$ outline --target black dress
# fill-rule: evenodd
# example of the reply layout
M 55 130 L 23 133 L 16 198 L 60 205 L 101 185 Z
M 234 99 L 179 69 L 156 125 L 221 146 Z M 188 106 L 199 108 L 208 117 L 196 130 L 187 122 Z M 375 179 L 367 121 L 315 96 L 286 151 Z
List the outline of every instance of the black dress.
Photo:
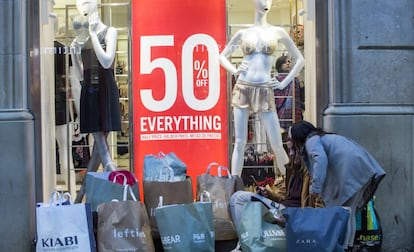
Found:
M 66 108 L 67 108 L 66 104 L 67 102 L 66 95 L 67 97 L 66 88 L 66 83 L 65 60 L 65 45 L 57 41 L 54 41 L 54 45 L 55 51 L 54 49 L 55 75 L 55 125 L 62 125 L 67 124 Z
M 83 63 L 84 73 L 82 84 L 80 103 L 80 129 L 81 133 L 120 131 L 121 129 L 120 104 L 119 101 L 119 90 L 115 81 L 113 65 L 107 69 L 103 68 L 99 62 L 95 53 L 90 38 L 82 49 L 81 54 Z M 104 50 L 106 47 L 105 38 L 108 27 L 97 35 Z

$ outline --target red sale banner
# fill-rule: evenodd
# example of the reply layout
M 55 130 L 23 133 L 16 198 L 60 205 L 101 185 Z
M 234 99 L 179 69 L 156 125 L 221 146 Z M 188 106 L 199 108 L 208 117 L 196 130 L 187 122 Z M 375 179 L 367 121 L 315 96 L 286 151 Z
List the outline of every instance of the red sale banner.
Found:
M 133 0 L 132 5 L 132 65 L 133 99 L 134 168 L 137 178 L 142 182 L 144 156 L 148 154 L 156 155 L 160 152 L 166 153 L 173 152 L 187 165 L 187 175 L 192 177 L 194 187 L 196 183 L 196 176 L 205 172 L 210 162 L 215 162 L 228 167 L 228 117 L 227 86 L 220 83 L 226 83 L 226 71 L 220 71 L 219 60 L 219 53 L 226 43 L 226 11 L 225 0 L 203 1 L 173 0 Z

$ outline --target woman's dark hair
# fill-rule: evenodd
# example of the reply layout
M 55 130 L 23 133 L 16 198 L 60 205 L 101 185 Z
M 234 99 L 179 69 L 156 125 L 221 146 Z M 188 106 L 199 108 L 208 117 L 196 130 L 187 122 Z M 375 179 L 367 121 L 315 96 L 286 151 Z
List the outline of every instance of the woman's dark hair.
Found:
M 322 128 L 316 127 L 312 124 L 309 122 L 303 120 L 295 123 L 291 126 L 291 135 L 292 141 L 295 145 L 299 143 L 300 146 L 304 144 L 308 136 L 312 134 L 313 135 L 319 135 L 332 134 L 332 133 L 324 131 Z
M 283 64 L 288 60 L 288 56 L 284 55 L 282 56 L 281 56 L 276 60 L 275 67 L 278 73 L 282 73 L 283 72 L 282 67 Z

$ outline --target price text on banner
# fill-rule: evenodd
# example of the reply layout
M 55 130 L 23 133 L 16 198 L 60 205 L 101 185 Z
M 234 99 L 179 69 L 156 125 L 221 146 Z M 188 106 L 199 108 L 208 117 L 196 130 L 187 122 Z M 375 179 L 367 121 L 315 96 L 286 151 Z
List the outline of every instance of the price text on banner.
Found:
M 219 53 L 226 43 L 226 13 L 225 0 L 218 0 L 206 2 L 200 1 L 172 0 L 133 0 L 132 5 L 132 58 L 134 159 L 134 169 L 138 179 L 142 182 L 144 155 L 151 154 L 175 152 L 188 166 L 187 175 L 193 177 L 194 182 L 197 175 L 204 173 L 209 163 L 216 162 L 228 166 L 228 103 L 227 98 L 226 75 L 220 68 L 218 57 Z

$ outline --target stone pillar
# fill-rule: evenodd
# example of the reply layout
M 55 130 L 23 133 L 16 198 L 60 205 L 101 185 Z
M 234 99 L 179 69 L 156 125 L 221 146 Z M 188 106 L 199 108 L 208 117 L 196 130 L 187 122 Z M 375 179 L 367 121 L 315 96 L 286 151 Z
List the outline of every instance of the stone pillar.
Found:
M 377 190 L 377 199 L 376 204 L 379 214 L 382 218 L 383 232 L 384 237 L 382 251 L 414 251 L 414 245 L 414 172 L 413 168 L 414 160 L 414 70 L 414 21 L 413 16 L 414 4 L 413 0 L 368 0 L 364 1 L 352 0 L 326 1 L 328 9 L 328 42 L 325 48 L 329 55 L 326 59 L 328 64 L 327 71 L 323 73 L 328 84 L 329 100 L 323 116 L 323 127 L 329 130 L 347 136 L 364 145 L 383 167 L 387 174 Z
M 0 0 L 0 33 L 2 37 L 0 41 L 0 67 L 1 71 L 0 86 L 0 200 L 0 214 L 1 218 L 0 235 L 2 242 L 0 242 L 0 251 L 30 251 L 35 232 L 35 137 L 33 115 L 29 112 L 28 83 L 28 72 L 27 23 L 32 22 L 26 19 L 29 18 L 27 1 Z

